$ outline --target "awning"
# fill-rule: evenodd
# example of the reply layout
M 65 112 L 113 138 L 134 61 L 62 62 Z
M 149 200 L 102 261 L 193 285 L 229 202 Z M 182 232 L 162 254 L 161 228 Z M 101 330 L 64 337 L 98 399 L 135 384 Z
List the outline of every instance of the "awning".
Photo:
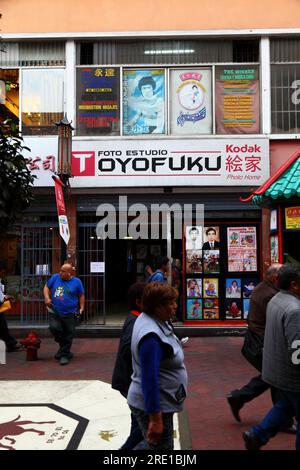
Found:
M 257 189 L 247 198 L 240 198 L 241 202 L 248 203 L 251 201 L 258 206 L 268 206 L 275 201 L 281 201 L 296 198 L 300 198 L 300 150 L 298 150 L 262 185 Z

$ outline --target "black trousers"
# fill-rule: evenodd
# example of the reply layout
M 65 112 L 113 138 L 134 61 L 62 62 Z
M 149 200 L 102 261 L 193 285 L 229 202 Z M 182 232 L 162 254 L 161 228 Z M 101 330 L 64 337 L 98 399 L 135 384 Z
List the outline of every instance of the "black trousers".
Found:
M 251 401 L 262 394 L 270 388 L 271 390 L 271 396 L 273 404 L 274 404 L 281 399 L 281 394 L 279 390 L 275 388 L 270 386 L 268 383 L 264 382 L 261 375 L 259 375 L 254 377 L 245 385 L 242 388 L 234 390 L 230 393 L 234 396 L 239 398 L 243 404 Z
M 56 342 L 59 343 L 61 356 L 67 356 L 69 355 L 75 333 L 75 314 L 60 315 L 57 313 L 50 313 L 49 324 L 49 328 Z
M 4 341 L 8 349 L 16 345 L 17 341 L 14 337 L 10 335 L 8 327 L 6 318 L 4 313 L 0 313 L 0 339 Z

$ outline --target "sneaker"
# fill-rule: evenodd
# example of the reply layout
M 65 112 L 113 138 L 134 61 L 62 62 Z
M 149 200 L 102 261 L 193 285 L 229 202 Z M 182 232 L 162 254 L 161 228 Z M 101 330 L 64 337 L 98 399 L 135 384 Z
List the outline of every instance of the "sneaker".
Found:
M 264 445 L 261 441 L 257 435 L 256 435 L 251 431 L 245 431 L 247 432 L 243 432 L 243 437 L 246 449 L 250 451 L 258 450 Z
M 241 422 L 241 419 L 239 415 L 239 412 L 243 405 L 240 398 L 231 394 L 230 394 L 226 397 L 231 410 L 231 411 L 235 419 L 239 422 Z
M 182 346 L 183 345 L 184 345 L 189 341 L 189 337 L 185 337 L 181 339 Z
M 60 359 L 60 365 L 67 365 L 69 363 L 70 359 L 66 356 L 62 356 Z
M 60 360 L 62 356 L 61 355 L 61 350 L 59 349 L 55 355 L 54 356 L 54 357 L 56 360 Z

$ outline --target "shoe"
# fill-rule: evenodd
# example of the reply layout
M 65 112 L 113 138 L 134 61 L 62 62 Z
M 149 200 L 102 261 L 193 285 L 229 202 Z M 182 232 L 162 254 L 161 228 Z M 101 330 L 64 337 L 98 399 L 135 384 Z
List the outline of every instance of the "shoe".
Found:
M 56 360 L 60 360 L 62 356 L 62 354 L 60 350 L 58 350 L 54 357 Z M 72 359 L 74 356 L 75 355 L 71 352 L 65 357 L 69 357 L 67 358 Z
M 243 403 L 242 403 L 240 398 L 231 394 L 230 394 L 226 397 L 231 410 L 233 415 L 235 419 L 239 422 L 241 422 L 241 419 L 239 415 L 239 410 L 243 407 Z
M 263 444 L 257 435 L 256 435 L 251 431 L 246 431 L 244 432 L 243 433 L 243 437 L 246 449 L 250 451 L 259 450 L 263 445 Z
M 68 364 L 70 360 L 69 357 L 65 356 L 62 356 L 60 359 L 60 365 L 66 365 Z
M 189 341 L 189 337 L 185 337 L 181 339 L 181 344 L 184 345 Z

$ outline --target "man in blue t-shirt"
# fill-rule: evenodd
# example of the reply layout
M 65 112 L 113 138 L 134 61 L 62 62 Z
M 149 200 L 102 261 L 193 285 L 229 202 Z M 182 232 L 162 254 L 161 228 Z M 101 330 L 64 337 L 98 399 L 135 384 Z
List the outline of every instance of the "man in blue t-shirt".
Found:
M 81 281 L 73 275 L 73 268 L 71 264 L 65 263 L 60 269 L 59 274 L 54 274 L 47 282 L 44 288 L 44 299 L 50 315 L 49 322 L 50 331 L 53 335 L 56 342 L 59 343 L 60 348 L 55 355 L 55 359 L 60 360 L 60 364 L 64 365 L 68 364 L 73 355 L 70 351 L 75 332 L 75 314 L 79 311 L 82 316 L 84 309 L 84 304 L 85 300 L 84 289 Z

